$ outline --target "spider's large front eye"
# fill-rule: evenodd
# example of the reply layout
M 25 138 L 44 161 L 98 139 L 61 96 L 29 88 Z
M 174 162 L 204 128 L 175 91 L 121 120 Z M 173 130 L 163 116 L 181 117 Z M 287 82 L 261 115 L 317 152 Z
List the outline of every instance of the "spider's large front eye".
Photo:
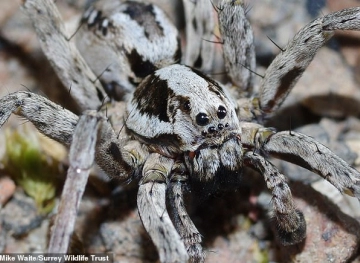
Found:
M 203 113 L 199 113 L 196 117 L 196 123 L 201 126 L 204 126 L 208 124 L 209 122 L 209 116 L 208 118 L 207 114 Z

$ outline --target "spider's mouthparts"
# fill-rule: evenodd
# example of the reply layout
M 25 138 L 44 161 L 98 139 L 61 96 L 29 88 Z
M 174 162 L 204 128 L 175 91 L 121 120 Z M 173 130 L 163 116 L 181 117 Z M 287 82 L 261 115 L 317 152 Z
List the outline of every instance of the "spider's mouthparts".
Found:
M 228 141 L 234 139 L 240 140 L 240 134 L 237 132 L 228 132 L 226 133 L 218 133 L 213 135 L 212 137 L 206 138 L 206 141 L 199 146 L 195 151 L 191 151 L 194 153 L 194 157 L 197 150 L 198 151 L 205 148 L 218 148 Z M 191 157 L 190 153 L 189 156 Z

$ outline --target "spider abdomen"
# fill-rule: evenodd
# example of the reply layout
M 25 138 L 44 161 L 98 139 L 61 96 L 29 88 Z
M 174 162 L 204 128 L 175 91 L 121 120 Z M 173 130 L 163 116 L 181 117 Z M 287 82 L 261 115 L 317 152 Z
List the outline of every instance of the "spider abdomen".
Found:
M 123 99 L 123 96 L 133 91 L 143 78 L 152 73 L 157 69 L 178 62 L 181 56 L 181 51 L 178 31 L 162 10 L 153 4 L 136 1 L 125 1 L 121 3 L 118 1 L 100 1 L 85 12 L 82 21 L 83 25 L 77 34 L 77 45 L 81 53 L 94 72 L 99 77 L 109 96 L 118 100 Z

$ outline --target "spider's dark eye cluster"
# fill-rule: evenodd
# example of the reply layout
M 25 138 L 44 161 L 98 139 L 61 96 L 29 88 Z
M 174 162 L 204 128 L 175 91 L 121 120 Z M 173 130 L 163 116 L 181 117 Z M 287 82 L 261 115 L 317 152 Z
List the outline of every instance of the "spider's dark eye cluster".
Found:
M 209 122 L 209 116 L 208 118 L 207 114 L 203 113 L 199 113 L 196 117 L 196 123 L 201 126 L 204 126 L 208 124 Z
M 209 118 L 207 114 L 205 113 L 199 113 L 196 117 L 196 123 L 201 126 L 205 126 L 205 125 L 209 124 Z M 225 107 L 223 106 L 219 106 L 217 111 L 217 115 L 219 119 L 224 119 L 226 116 L 227 115 L 227 111 Z M 224 125 L 223 124 L 219 124 L 219 130 L 223 129 L 224 127 Z M 211 132 L 210 130 L 209 132 Z

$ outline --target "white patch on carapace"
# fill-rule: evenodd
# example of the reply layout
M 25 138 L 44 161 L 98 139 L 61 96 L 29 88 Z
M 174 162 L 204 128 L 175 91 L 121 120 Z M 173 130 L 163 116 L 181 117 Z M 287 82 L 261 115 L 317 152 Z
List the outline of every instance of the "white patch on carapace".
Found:
M 158 136 L 162 134 L 174 134 L 173 125 L 170 123 L 159 120 L 159 118 L 145 114 L 142 114 L 137 108 L 137 106 L 132 103 L 128 103 L 127 106 L 128 117 L 126 119 L 126 126 L 133 131 L 142 136 L 150 139 Z M 130 100 L 132 100 L 132 96 Z

